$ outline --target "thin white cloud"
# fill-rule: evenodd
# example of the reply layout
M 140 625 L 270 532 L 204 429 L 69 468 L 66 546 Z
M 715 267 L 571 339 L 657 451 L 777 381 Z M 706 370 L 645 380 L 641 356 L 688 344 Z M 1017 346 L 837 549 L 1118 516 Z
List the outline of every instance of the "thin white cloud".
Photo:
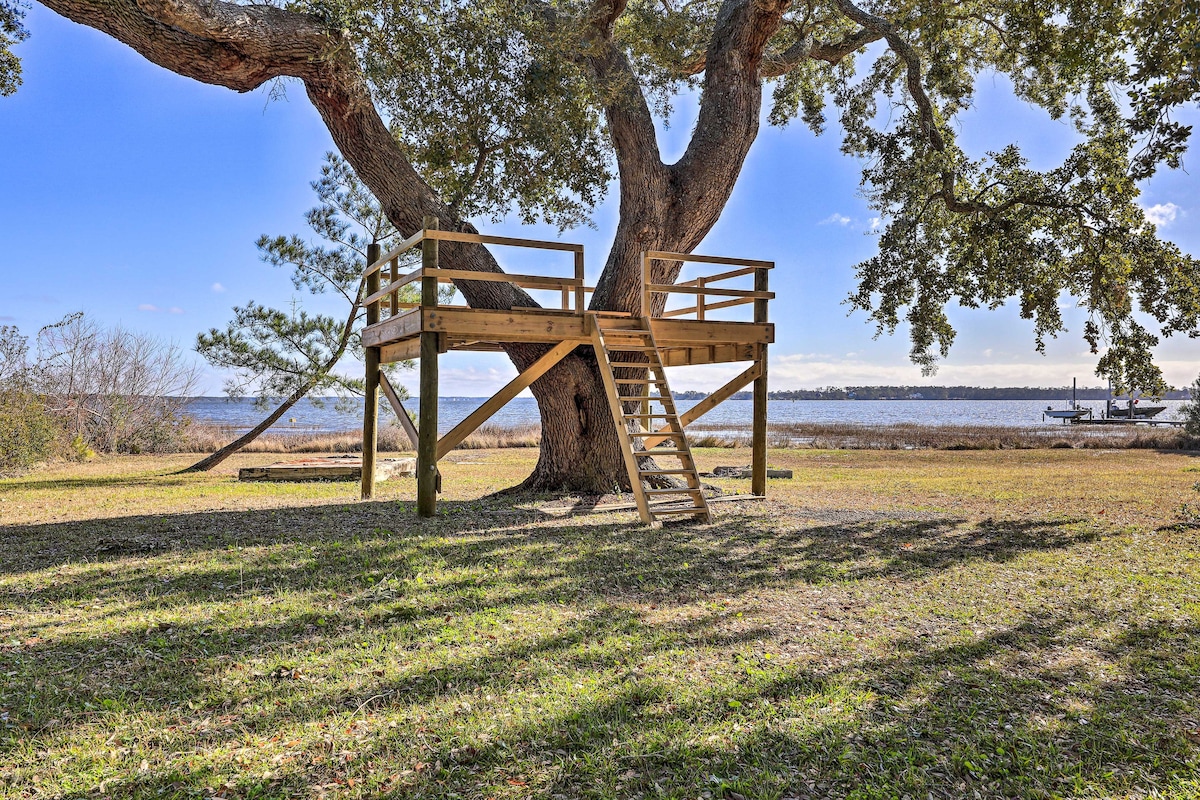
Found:
M 851 218 L 842 214 L 835 212 L 828 217 L 822 220 L 817 224 L 822 225 L 826 225 L 835 224 L 841 226 L 846 226 L 852 221 Z
M 172 307 L 168 309 L 169 313 L 174 314 L 183 314 L 186 312 L 181 308 L 176 306 L 172 306 Z
M 211 287 L 211 291 L 215 293 L 223 293 L 227 291 L 225 286 L 219 282 L 214 282 Z
M 871 217 L 869 220 L 869 226 L 871 231 L 876 231 L 881 227 L 882 223 L 882 219 L 879 217 Z
M 1158 227 L 1164 226 L 1176 220 L 1182 211 L 1181 207 L 1173 203 L 1169 202 L 1164 204 L 1156 204 L 1144 209 L 1145 216 L 1148 221 Z
M 137 305 L 138 311 L 151 312 L 157 312 L 161 310 L 160 308 L 152 304 L 145 303 Z

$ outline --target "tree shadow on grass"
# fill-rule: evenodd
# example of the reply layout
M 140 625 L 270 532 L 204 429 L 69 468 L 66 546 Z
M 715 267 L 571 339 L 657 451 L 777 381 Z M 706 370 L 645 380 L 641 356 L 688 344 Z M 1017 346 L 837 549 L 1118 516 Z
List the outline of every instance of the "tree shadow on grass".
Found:
M 32 765 L 9 764 L 10 781 L 22 786 L 71 746 L 110 797 L 313 795 L 321 785 L 367 796 L 694 796 L 731 789 L 748 797 L 921 795 L 1026 796 L 1171 788 L 1190 775 L 1187 726 L 1196 712 L 1198 628 L 1152 621 L 1110 637 L 1098 609 L 1031 610 L 1024 619 L 966 642 L 920 639 L 892 629 L 876 653 L 825 642 L 805 658 L 766 659 L 781 646 L 779 631 L 708 604 L 715 597 L 747 600 L 762 590 L 909 582 L 963 565 L 1007 561 L 1032 552 L 1066 552 L 1097 537 L 1071 520 L 969 523 L 956 517 L 810 525 L 782 524 L 768 514 L 722 513 L 712 525 L 665 531 L 624 525 L 625 518 L 549 519 L 535 513 L 493 514 L 478 503 L 447 504 L 443 518 L 417 522 L 394 503 L 125 518 L 9 528 L 1 533 L 0 603 L 38 618 L 0 617 L 1 708 L 20 710 L 0 727 L 0 766 L 19 753 L 38 753 Z M 79 755 L 138 719 L 142 746 L 155 754 L 141 771 L 139 756 Z M 1097 671 L 1066 657 L 1084 645 L 1109 668 Z M 297 745 L 273 752 L 264 742 L 295 736 Z M 59 797 L 96 796 L 95 785 Z
M 359 785 L 361 796 L 436 797 L 544 796 L 549 797 L 748 797 L 1038 797 L 1159 793 L 1184 797 L 1194 792 L 1200 768 L 1194 736 L 1200 709 L 1194 689 L 1200 668 L 1187 654 L 1200 652 L 1200 627 L 1151 622 L 1097 642 L 1079 638 L 1104 623 L 1082 610 L 1075 614 L 1029 618 L 968 643 L 932 646 L 846 665 L 782 664 L 746 672 L 729 681 L 685 689 L 662 673 L 648 675 L 593 662 L 561 666 L 566 682 L 587 675 L 600 684 L 546 713 L 522 713 L 522 691 L 548 691 L 549 674 L 531 675 L 516 688 L 491 668 L 523 665 L 530 652 L 507 653 L 481 673 L 463 664 L 405 686 L 380 686 L 366 714 L 427 708 L 410 726 L 377 727 L 336 770 L 321 766 L 259 775 L 205 767 L 189 773 L 173 766 L 109 782 L 108 795 L 121 798 L 199 795 L 224 784 L 224 797 L 290 797 L 322 785 L 345 791 Z M 311 720 L 318 710 L 286 706 L 256 722 L 255 731 L 265 737 L 284 720 Z M 1108 675 L 1062 657 L 1081 644 L 1091 644 L 1109 669 Z M 630 622 L 619 617 L 597 619 L 577 633 L 589 637 L 618 635 Z M 667 644 L 641 656 L 670 652 Z M 489 706 L 491 692 L 508 695 Z M 95 792 L 81 791 L 63 797 L 91 797 Z M 324 753 L 319 744 L 306 744 L 312 753 Z M 550 658 L 556 645 L 543 642 Z
M 0 479 L 0 495 L 7 493 L 43 490 L 106 488 L 152 487 L 156 488 L 186 485 L 194 485 L 195 481 L 185 477 L 175 477 L 177 473 L 171 472 L 158 472 L 139 475 L 100 475 L 88 477 L 50 478 L 40 480 L 16 479 Z

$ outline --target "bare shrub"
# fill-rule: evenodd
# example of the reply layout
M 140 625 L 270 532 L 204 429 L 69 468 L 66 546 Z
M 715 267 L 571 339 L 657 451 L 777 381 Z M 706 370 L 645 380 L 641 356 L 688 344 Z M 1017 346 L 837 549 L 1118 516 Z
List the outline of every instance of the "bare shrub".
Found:
M 197 381 L 197 369 L 185 361 L 182 349 L 147 334 L 133 332 L 118 326 L 107 328 L 77 312 L 41 330 L 37 340 L 37 357 L 32 381 L 46 408 L 70 438 L 76 438 L 102 452 L 126 453 L 178 451 L 190 419 L 183 412 Z

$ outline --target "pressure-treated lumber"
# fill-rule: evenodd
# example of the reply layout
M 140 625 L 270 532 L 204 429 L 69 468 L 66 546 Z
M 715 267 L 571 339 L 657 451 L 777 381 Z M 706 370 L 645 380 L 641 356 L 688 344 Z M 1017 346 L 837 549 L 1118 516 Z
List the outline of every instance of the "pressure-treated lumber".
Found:
M 389 285 L 369 293 L 364 301 L 364 305 L 369 306 L 397 292 L 405 286 L 420 278 L 423 270 L 417 269 L 399 277 L 396 272 L 391 272 Z M 380 286 L 377 276 L 374 285 Z M 378 273 L 372 273 L 369 278 Z
M 427 225 L 426 238 L 438 241 L 446 241 L 483 244 L 494 244 L 519 247 L 574 252 L 582 252 L 583 245 L 577 244 L 528 239 L 449 231 L 440 231 Z
M 381 257 L 377 247 L 369 254 L 365 288 L 369 323 L 362 336 L 368 362 L 367 387 L 376 386 L 373 413 L 377 413 L 379 390 L 388 399 L 417 451 L 417 511 L 422 516 L 433 516 L 440 485 L 436 464 L 500 408 L 579 346 L 593 346 L 639 512 L 652 525 L 658 516 L 690 515 L 712 519 L 683 427 L 752 381 L 755 387 L 754 453 L 752 459 L 756 491 L 764 481 L 757 479 L 765 460 L 765 354 L 775 332 L 766 315 L 767 302 L 775 296 L 767 289 L 766 274 L 772 262 L 653 251 L 643 253 L 642 313 L 586 310 L 585 259 L 580 245 L 437 230 L 437 220 L 427 217 L 425 228 Z M 544 344 L 543 356 L 439 440 L 437 434 L 438 356 L 449 350 L 503 351 L 511 344 Z M 493 244 L 572 252 L 573 274 L 567 277 L 440 268 L 438 258 L 438 241 Z M 504 283 L 556 293 L 563 308 L 476 309 L 438 303 L 438 284 L 465 281 Z M 665 366 L 747 361 L 756 363 L 683 416 L 678 413 L 664 371 Z M 420 359 L 420 423 L 414 426 L 378 365 L 406 359 Z M 653 282 L 650 267 L 655 260 L 724 264 L 734 268 L 675 284 Z M 648 313 L 652 294 L 684 294 L 695 298 L 694 304 L 651 320 Z M 754 323 L 710 319 L 713 312 L 749 303 L 754 305 Z M 422 268 L 401 276 L 398 256 L 419 243 L 422 250 Z M 364 462 L 375 461 L 375 423 L 364 420 Z M 754 290 L 716 287 L 715 283 L 754 273 Z M 399 290 L 418 280 L 421 286 L 420 303 L 400 302 Z M 679 500 L 651 505 L 647 497 L 682 496 Z M 379 318 L 384 299 L 390 313 L 386 321 Z M 678 458 L 679 467 L 660 459 Z
M 774 298 L 774 293 L 756 290 L 745 290 L 670 284 L 654 284 L 650 283 L 646 285 L 647 291 L 654 293 L 673 293 L 699 295 L 711 295 L 742 298 L 764 299 L 769 300 Z
M 754 495 L 765 495 L 767 478 L 767 415 L 768 411 L 767 358 L 767 346 L 763 343 L 757 363 L 760 375 L 755 379 L 753 390 L 752 431 L 752 467 L 751 490 Z M 768 304 L 766 299 L 757 299 L 754 305 L 754 322 L 765 324 L 768 318 Z M 768 295 L 768 271 L 760 268 L 755 274 L 755 290 Z
M 616 426 L 635 499 L 641 497 L 644 502 L 639 504 L 639 511 L 644 522 L 656 522 L 658 512 L 649 506 L 648 496 L 684 495 L 690 503 L 685 509 L 671 509 L 670 515 L 689 514 L 711 522 L 711 514 L 706 503 L 698 471 L 682 429 L 661 361 L 649 318 L 642 318 L 639 330 L 617 329 L 606 334 L 599 325 L 593 331 L 593 344 Z M 649 461 L 643 466 L 640 460 L 648 455 L 642 450 L 635 450 L 633 441 L 639 434 L 631 429 L 636 425 L 639 431 L 649 425 L 641 420 L 666 419 L 665 427 L 672 427 L 679 433 L 678 446 L 674 451 L 656 453 L 653 457 L 675 457 L 681 462 L 679 468 L 666 468 Z M 617 368 L 646 370 L 662 388 L 656 396 L 620 396 L 613 372 Z M 682 476 L 687 485 L 645 489 L 642 482 L 673 475 Z M 632 350 L 643 353 L 646 361 L 633 364 L 611 362 L 610 353 Z M 662 406 L 662 412 L 651 412 L 649 408 L 651 401 Z M 626 411 L 626 404 L 634 404 L 639 411 Z M 622 342 L 614 345 L 608 340 L 609 334 Z M 639 341 L 639 345 L 629 345 L 627 341 Z
M 376 458 L 378 434 L 378 405 L 380 369 L 380 353 L 378 347 L 366 347 L 364 354 L 365 368 L 363 441 L 361 465 L 361 482 L 360 497 L 364 500 L 370 499 L 374 496 L 376 477 Z M 377 303 L 366 307 L 366 326 L 379 322 L 379 311 Z M 369 294 L 379 288 L 379 271 L 374 271 L 367 276 L 365 289 Z M 373 263 L 378 260 L 380 247 L 377 243 L 368 244 L 367 261 Z
M 574 341 L 560 343 L 540 358 L 474 411 L 440 439 L 437 445 L 437 456 L 439 460 L 444 457 L 483 423 L 577 347 Z
M 638 474 L 638 468 L 629 431 L 622 414 L 622 403 L 616 385 L 599 326 L 592 329 L 592 340 L 598 362 L 602 379 L 609 402 L 609 406 L 620 443 L 623 457 L 627 471 L 631 478 L 631 488 L 642 522 L 648 525 L 652 523 L 646 496 Z
M 297 482 L 324 481 L 359 481 L 362 476 L 362 459 L 357 456 L 323 456 L 294 459 L 269 465 L 240 468 L 238 475 L 238 481 Z M 413 476 L 415 463 L 412 458 L 389 458 L 376 461 L 375 481 L 385 481 L 393 477 Z
M 418 431 L 401 402 L 398 395 L 390 384 L 386 374 L 381 371 L 380 376 L 380 387 L 383 393 L 388 400 L 402 428 L 405 432 L 413 446 L 414 450 L 418 447 Z
M 417 458 L 417 514 L 422 517 L 433 517 L 436 513 L 437 473 L 438 379 L 438 332 L 423 329 L 420 334 L 420 383 Z M 422 267 L 426 272 L 438 268 L 438 239 L 427 237 L 422 243 Z M 437 279 L 431 275 L 421 279 L 421 303 L 425 307 L 437 305 Z M 426 217 L 422 223 L 427 232 L 438 227 L 438 218 Z
M 419 359 L 420 355 L 420 337 L 415 337 L 379 347 L 380 362 L 385 364 L 400 361 Z
M 769 269 L 774 267 L 774 262 L 760 260 L 726 257 L 692 254 L 664 251 L 647 251 L 644 255 L 644 260 L 648 261 L 653 260 L 676 261 L 699 263 L 707 263 L 725 265 L 731 265 Z
M 756 363 L 723 386 L 702 400 L 679 416 L 680 424 L 685 427 L 732 396 L 762 374 L 761 364 Z M 648 449 L 668 439 L 664 436 L 660 438 L 646 438 L 645 445 Z M 669 433 L 665 425 L 661 430 Z
M 371 274 L 380 270 L 389 263 L 392 259 L 397 257 L 421 242 L 424 237 L 424 231 L 419 231 L 401 242 L 395 247 L 382 256 L 376 258 L 367 268 L 364 273 L 364 276 L 370 276 Z

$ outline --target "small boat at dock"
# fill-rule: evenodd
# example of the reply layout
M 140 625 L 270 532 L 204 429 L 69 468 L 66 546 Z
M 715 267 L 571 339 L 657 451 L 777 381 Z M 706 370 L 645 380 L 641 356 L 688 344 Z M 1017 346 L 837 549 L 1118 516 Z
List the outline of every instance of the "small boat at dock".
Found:
M 1078 407 L 1063 409 L 1055 409 L 1048 407 L 1042 414 L 1044 420 L 1048 418 L 1063 420 L 1064 424 L 1071 421 L 1075 421 L 1085 417 L 1091 418 L 1093 413 L 1091 408 Z
M 1107 417 L 1115 419 L 1151 419 L 1168 408 L 1165 406 L 1151 406 L 1153 405 L 1142 406 L 1134 404 L 1130 404 L 1123 408 L 1113 404 L 1108 409 Z

